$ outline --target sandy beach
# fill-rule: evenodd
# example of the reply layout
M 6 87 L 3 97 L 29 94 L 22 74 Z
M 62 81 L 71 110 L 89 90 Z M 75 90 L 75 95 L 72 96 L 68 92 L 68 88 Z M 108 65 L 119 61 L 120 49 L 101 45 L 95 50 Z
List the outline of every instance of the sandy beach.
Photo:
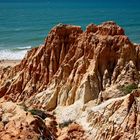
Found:
M 20 63 L 21 60 L 0 60 L 0 67 L 3 67 L 4 68 L 9 66 L 12 67 Z

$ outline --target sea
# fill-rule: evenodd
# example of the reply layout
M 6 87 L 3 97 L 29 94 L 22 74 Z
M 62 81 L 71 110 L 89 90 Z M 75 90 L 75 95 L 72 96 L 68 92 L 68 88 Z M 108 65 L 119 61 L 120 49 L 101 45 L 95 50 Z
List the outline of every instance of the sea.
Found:
M 11 60 L 15 60 L 22 59 L 27 51 L 33 47 L 36 47 L 44 43 L 44 41 L 50 31 L 52 27 L 60 23 L 66 24 L 70 24 L 79 25 L 85 30 L 86 26 L 91 23 L 97 24 L 97 25 L 103 22 L 108 21 L 114 21 L 125 29 L 126 35 L 135 43 L 140 43 L 140 0 L 114 0 L 116 1 L 110 0 L 4 0 L 0 0 L 0 60 L 5 59 Z

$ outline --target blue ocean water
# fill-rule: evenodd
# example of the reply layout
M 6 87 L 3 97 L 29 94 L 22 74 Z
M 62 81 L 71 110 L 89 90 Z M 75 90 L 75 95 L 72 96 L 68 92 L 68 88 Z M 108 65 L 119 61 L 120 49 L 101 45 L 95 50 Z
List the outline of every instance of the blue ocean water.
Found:
M 91 23 L 99 24 L 105 21 L 112 20 L 116 22 L 125 29 L 126 33 L 132 41 L 136 43 L 140 43 L 140 3 L 136 0 L 130 1 L 122 0 L 114 1 L 116 2 L 110 0 L 106 1 L 100 0 L 99 1 L 95 0 L 73 0 L 69 1 L 59 0 L 28 0 L 30 1 L 24 0 L 15 0 L 13 1 L 11 0 L 4 1 L 0 1 L 0 59 L 21 59 L 29 48 L 32 47 L 37 46 L 43 43 L 45 38 L 52 27 L 59 23 L 69 24 L 73 24 L 82 26 L 83 31 L 87 25 Z

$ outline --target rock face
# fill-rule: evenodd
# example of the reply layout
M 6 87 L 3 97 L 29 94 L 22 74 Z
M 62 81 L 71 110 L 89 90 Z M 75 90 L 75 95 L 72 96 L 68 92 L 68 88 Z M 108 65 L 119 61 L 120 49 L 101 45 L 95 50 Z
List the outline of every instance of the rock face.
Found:
M 140 107 L 139 109 L 140 103 L 140 91 L 135 90 L 132 94 L 126 95 L 126 96 L 113 99 L 109 99 L 109 100 L 104 102 L 99 105 L 90 108 L 84 117 L 86 117 L 87 121 L 92 129 L 93 130 L 89 130 L 92 134 L 90 138 L 90 139 L 101 140 L 99 139 L 108 140 L 127 140 L 129 139 L 136 140 L 134 139 L 139 140 L 140 136 Z
M 138 106 L 139 98 L 139 91 L 136 97 L 132 94 L 125 96 L 134 89 L 139 87 L 140 72 L 140 46 L 132 43 L 125 34 L 123 29 L 113 22 L 106 22 L 98 26 L 91 23 L 84 32 L 79 26 L 65 25 L 59 24 L 52 29 L 45 41 L 44 45 L 30 50 L 20 64 L 10 69 L 4 70 L 0 70 L 0 96 L 6 100 L 10 100 L 14 102 L 25 102 L 27 106 L 29 106 L 46 110 L 53 110 L 59 106 L 74 106 L 77 102 L 80 103 L 78 107 L 82 109 L 85 105 L 93 101 L 95 106 L 99 106 L 99 110 L 89 112 L 88 115 L 87 124 L 90 119 L 91 126 L 96 128 L 96 135 L 93 137 L 97 139 L 108 139 L 112 138 L 112 140 L 122 139 L 130 136 L 132 140 L 133 137 L 138 138 L 139 122 L 139 110 Z M 99 112 L 102 102 L 109 102 L 109 109 L 105 106 L 102 113 Z M 122 121 L 125 121 L 116 125 L 117 121 Z M 128 129 L 124 135 L 123 131 L 127 129 Z M 114 116 L 118 114 L 117 120 Z M 116 101 L 112 100 L 111 98 L 118 100 Z M 103 127 L 100 126 L 102 121 Z M 121 118 L 125 116 L 125 120 Z M 93 118 L 97 118 L 95 122 Z M 122 109 L 122 112 L 118 111 Z M 121 120 L 119 120 L 120 116 Z
M 19 105 L 14 104 L 16 103 L 8 102 L 3 102 L 5 103 L 0 103 L 0 132 L 1 140 L 18 140 L 16 139 L 23 140 L 27 140 L 32 139 L 30 140 L 47 139 L 51 139 L 55 140 L 56 138 L 56 132 L 52 131 L 53 130 L 52 127 L 51 128 L 48 122 L 46 126 L 45 123 L 46 122 L 36 115 L 37 116 L 33 116 L 30 112 L 24 110 L 23 106 Z M 49 122 L 53 122 L 53 119 L 49 119 L 52 120 Z
M 105 90 L 115 84 L 123 85 L 123 84 L 132 82 L 139 83 L 139 66 L 138 62 L 139 56 L 139 48 L 132 44 L 129 40 L 124 34 L 124 32 L 122 28 L 118 26 L 113 22 L 106 22 L 101 25 L 97 26 L 92 24 L 88 26 L 85 32 L 82 31 L 81 27 L 76 26 L 64 25 L 58 25 L 52 29 L 47 38 L 44 45 L 37 48 L 32 49 L 22 61 L 19 65 L 15 67 L 11 70 L 6 72 L 1 75 L 0 90 L 0 95 L 5 97 L 14 101 L 23 101 L 27 99 L 33 95 L 35 97 L 30 102 L 33 104 L 44 105 L 48 109 L 54 109 L 58 105 L 69 105 L 80 99 L 84 103 L 97 98 L 100 92 Z M 110 94 L 108 95 L 105 94 L 107 99 L 113 96 L 119 96 L 119 94 L 115 95 Z M 36 97 L 35 93 L 39 93 Z

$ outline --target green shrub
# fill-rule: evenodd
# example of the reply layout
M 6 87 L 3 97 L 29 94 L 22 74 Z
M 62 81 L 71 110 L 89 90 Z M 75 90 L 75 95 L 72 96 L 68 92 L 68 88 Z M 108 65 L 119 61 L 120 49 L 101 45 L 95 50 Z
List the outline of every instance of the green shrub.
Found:
M 27 111 L 31 112 L 32 115 L 36 115 L 43 119 L 45 119 L 47 116 L 48 115 L 41 110 L 35 109 L 31 109 L 33 110 L 29 110 Z
M 134 83 L 132 84 L 131 84 L 123 86 L 120 87 L 120 90 L 126 95 L 132 92 L 133 90 L 138 88 L 138 86 Z
M 59 124 L 59 128 L 63 128 L 68 126 L 74 122 L 71 120 L 66 120 L 68 121 L 64 121 L 64 122 Z

